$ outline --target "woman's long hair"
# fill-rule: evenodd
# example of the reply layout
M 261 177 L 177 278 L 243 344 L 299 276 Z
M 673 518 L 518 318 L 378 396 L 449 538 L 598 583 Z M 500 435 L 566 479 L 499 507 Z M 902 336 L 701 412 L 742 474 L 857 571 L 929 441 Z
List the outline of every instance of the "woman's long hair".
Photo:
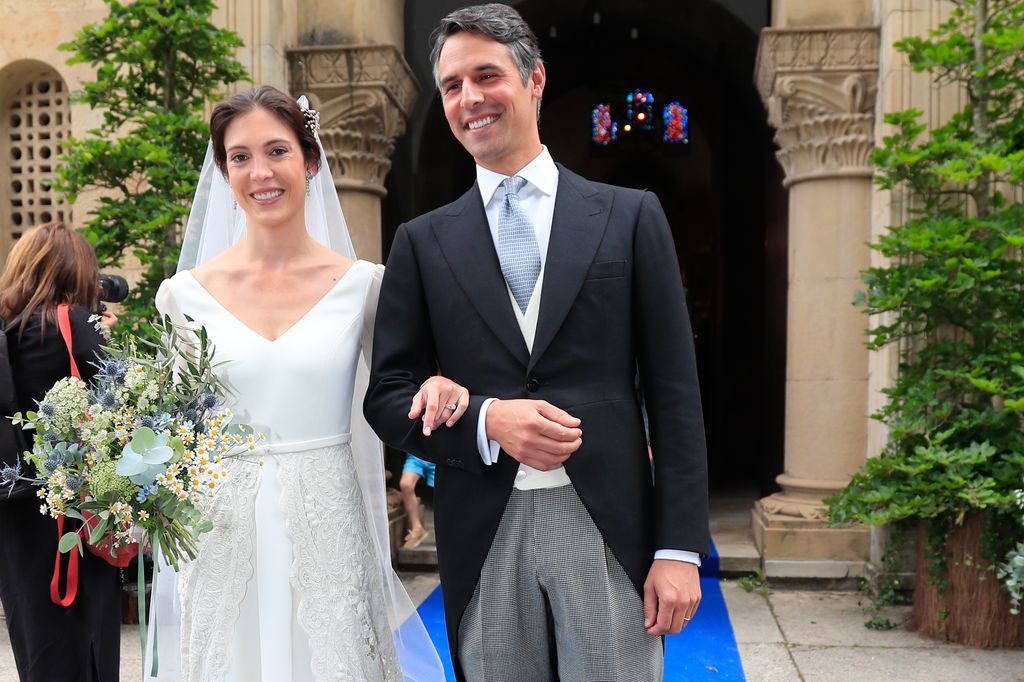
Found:
M 82 235 L 58 221 L 40 225 L 26 232 L 14 245 L 9 254 L 3 273 L 0 277 L 0 315 L 9 326 L 19 323 L 19 337 L 34 314 L 40 313 L 41 334 L 45 334 L 46 321 L 56 323 L 56 306 L 61 303 L 74 304 L 90 307 L 94 305 L 99 293 L 99 271 L 94 249 Z

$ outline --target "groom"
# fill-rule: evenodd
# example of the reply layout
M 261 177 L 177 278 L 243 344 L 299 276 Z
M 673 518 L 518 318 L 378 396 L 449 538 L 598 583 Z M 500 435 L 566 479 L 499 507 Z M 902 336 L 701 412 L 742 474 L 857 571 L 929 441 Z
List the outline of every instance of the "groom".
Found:
M 670 227 L 654 194 L 590 182 L 555 163 L 539 139 L 538 114 L 546 76 L 535 35 L 513 8 L 495 4 L 460 9 L 443 19 L 433 37 L 432 61 L 446 116 L 454 135 L 477 162 L 477 183 L 454 202 L 398 227 L 380 292 L 366 415 L 378 434 L 391 445 L 437 463 L 435 505 L 437 544 L 449 639 L 458 678 L 472 681 L 613 680 L 636 682 L 662 679 L 662 634 L 679 632 L 695 613 L 701 595 L 697 567 L 708 546 L 706 453 L 692 339 Z M 469 389 L 468 410 L 453 427 L 431 431 L 435 407 L 422 405 L 418 386 L 437 371 Z M 441 422 L 463 407 L 437 406 Z

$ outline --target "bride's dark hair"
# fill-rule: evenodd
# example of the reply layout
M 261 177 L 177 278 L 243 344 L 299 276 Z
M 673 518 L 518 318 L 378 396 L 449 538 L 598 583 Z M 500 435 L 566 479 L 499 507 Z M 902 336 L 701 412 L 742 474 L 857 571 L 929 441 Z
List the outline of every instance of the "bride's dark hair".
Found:
M 227 176 L 227 161 L 224 138 L 227 127 L 237 116 L 259 109 L 264 109 L 272 114 L 292 130 L 299 142 L 305 161 L 318 169 L 320 165 L 320 151 L 314 134 L 307 125 L 307 119 L 295 100 L 290 96 L 271 86 L 262 85 L 235 94 L 216 105 L 211 115 L 210 126 L 214 161 L 223 174 Z

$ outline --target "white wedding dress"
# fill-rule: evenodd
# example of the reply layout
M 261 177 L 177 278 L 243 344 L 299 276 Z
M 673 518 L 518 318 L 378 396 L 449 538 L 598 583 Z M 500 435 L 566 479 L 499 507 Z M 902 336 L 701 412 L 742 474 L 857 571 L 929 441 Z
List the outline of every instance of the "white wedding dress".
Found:
M 164 282 L 156 298 L 158 310 L 179 322 L 184 314 L 205 327 L 215 347 L 215 361 L 228 361 L 218 370 L 232 394 L 229 404 L 239 421 L 251 424 L 266 435 L 268 446 L 259 454 L 266 462 L 232 460 L 227 466 L 230 475 L 204 509 L 214 529 L 200 537 L 198 558 L 184 565 L 179 575 L 181 659 L 177 678 L 191 682 L 401 681 L 403 676 L 385 604 L 385 587 L 362 497 L 350 439 L 353 394 L 353 387 L 361 352 L 369 350 L 382 266 L 359 260 L 304 316 L 277 339 L 270 341 L 236 319 L 186 270 Z

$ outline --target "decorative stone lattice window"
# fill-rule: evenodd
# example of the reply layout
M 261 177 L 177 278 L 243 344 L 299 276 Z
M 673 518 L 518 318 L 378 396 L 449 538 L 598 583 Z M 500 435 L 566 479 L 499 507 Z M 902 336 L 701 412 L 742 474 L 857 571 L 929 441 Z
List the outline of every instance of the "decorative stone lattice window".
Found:
M 67 89 L 61 76 L 51 69 L 45 68 L 36 70 L 18 81 L 23 83 L 4 108 L 6 116 L 2 142 L 4 162 L 9 170 L 5 195 L 4 217 L 5 243 L 10 244 L 20 237 L 23 231 L 37 224 L 55 221 L 71 222 L 71 210 L 60 195 L 51 188 L 62 147 L 70 133 L 70 110 Z

